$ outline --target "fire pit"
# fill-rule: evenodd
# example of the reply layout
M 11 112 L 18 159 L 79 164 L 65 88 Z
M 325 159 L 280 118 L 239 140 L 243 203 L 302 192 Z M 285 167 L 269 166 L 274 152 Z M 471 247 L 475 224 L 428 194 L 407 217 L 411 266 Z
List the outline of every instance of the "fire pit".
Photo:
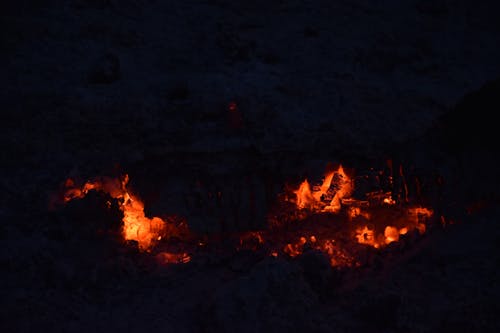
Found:
M 162 263 L 185 263 L 195 260 L 199 253 L 214 255 L 209 249 L 223 245 L 228 252 L 251 250 L 264 256 L 295 258 L 310 250 L 316 250 L 327 256 L 331 266 L 336 268 L 359 267 L 368 264 L 367 252 L 383 251 L 385 247 L 402 248 L 422 237 L 428 229 L 445 220 L 444 216 L 434 216 L 434 206 L 422 206 L 422 177 L 407 178 L 401 164 L 397 171 L 393 170 L 392 160 L 388 160 L 383 170 L 370 168 L 364 173 L 357 173 L 351 167 L 349 176 L 342 165 L 328 164 L 321 182 L 315 184 L 306 179 L 296 186 L 286 182 L 276 194 L 277 184 L 267 184 L 263 173 L 231 175 L 218 175 L 209 179 L 207 175 L 190 178 L 192 186 L 182 188 L 183 180 L 170 172 L 164 182 L 176 185 L 177 192 L 167 189 L 169 197 L 165 204 L 164 194 L 157 195 L 157 212 L 159 206 L 171 208 L 155 217 L 146 217 L 144 200 L 129 187 L 129 174 L 116 177 L 97 177 L 87 181 L 78 182 L 67 178 L 58 194 L 54 196 L 51 205 L 55 208 L 73 200 L 81 199 L 93 191 L 102 192 L 117 200 L 123 216 L 122 238 L 137 244 L 139 250 L 151 253 Z M 169 205 L 173 202 L 178 205 L 179 211 Z M 183 200 L 170 200 L 172 196 Z

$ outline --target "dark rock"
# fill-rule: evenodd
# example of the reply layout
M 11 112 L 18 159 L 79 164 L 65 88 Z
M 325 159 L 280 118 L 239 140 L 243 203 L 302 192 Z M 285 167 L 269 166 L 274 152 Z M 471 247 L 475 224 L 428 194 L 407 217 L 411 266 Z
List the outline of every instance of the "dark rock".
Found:
M 449 12 L 447 1 L 443 0 L 435 1 L 437 0 L 421 0 L 416 3 L 416 8 L 419 13 L 425 15 L 435 18 L 441 18 L 447 15 Z
M 88 75 L 88 82 L 92 84 L 110 84 L 120 79 L 121 79 L 121 71 L 120 62 L 119 58 L 115 55 L 111 53 L 108 53 L 96 60 L 90 71 Z
M 498 125 L 495 116 L 500 107 L 500 78 L 488 82 L 478 89 L 464 96 L 457 105 L 438 119 L 435 127 L 431 128 L 429 132 L 432 137 L 437 136 L 437 143 L 444 150 L 452 152 L 461 151 L 467 149 L 488 149 L 498 151 Z
M 319 35 L 319 31 L 318 33 L 317 29 L 310 27 L 306 27 L 303 32 L 304 36 L 310 38 L 318 37 Z
M 399 308 L 401 305 L 401 299 L 399 295 L 393 294 L 387 294 L 378 296 L 368 299 L 366 303 L 360 307 L 358 314 L 363 323 L 369 327 L 374 327 L 378 329 L 387 329 L 396 328 L 398 325 L 397 319 L 399 316 Z
M 188 99 L 190 95 L 190 91 L 189 86 L 184 82 L 182 82 L 175 85 L 169 89 L 167 93 L 167 97 L 169 100 L 176 101 L 183 101 Z
M 237 32 L 232 31 L 230 27 L 226 27 L 218 32 L 217 39 L 217 44 L 223 52 L 225 58 L 230 62 L 246 62 L 250 60 L 254 52 L 256 44 L 255 42 L 241 37 Z
M 269 258 L 256 265 L 248 275 L 235 280 L 218 290 L 213 301 L 206 305 L 202 313 L 203 317 L 210 321 L 210 326 L 218 328 L 217 332 L 252 332 L 293 330 L 301 323 L 306 322 L 311 309 L 317 302 L 317 297 L 303 278 L 299 267 L 286 261 L 273 258 Z M 211 314 L 210 319 L 207 313 Z
M 101 192 L 94 191 L 90 191 L 83 199 L 74 199 L 66 204 L 58 215 L 61 223 L 67 224 L 66 226 L 76 238 L 110 240 L 116 240 L 121 237 L 123 212 L 119 209 L 119 204 L 117 200 L 112 198 L 108 195 Z
M 328 256 L 324 253 L 318 250 L 310 249 L 312 250 L 305 251 L 300 258 L 300 264 L 303 270 L 305 280 L 310 284 L 311 288 L 317 292 L 320 297 L 327 296 L 329 290 L 332 290 L 331 282 L 333 277 L 333 273 Z

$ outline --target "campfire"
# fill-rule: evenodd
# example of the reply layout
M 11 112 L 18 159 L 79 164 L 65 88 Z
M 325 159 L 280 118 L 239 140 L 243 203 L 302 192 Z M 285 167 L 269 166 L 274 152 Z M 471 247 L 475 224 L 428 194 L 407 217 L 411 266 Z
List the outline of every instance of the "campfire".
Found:
M 189 229 L 189 217 L 183 217 L 169 211 L 161 217 L 147 217 L 144 211 L 145 204 L 129 187 L 129 176 L 125 174 L 119 177 L 98 177 L 82 182 L 70 178 L 65 181 L 60 192 L 52 199 L 52 206 L 56 207 L 84 197 L 91 191 L 103 192 L 119 202 L 119 207 L 123 215 L 122 235 L 124 240 L 135 243 L 140 251 L 152 253 L 161 264 L 188 263 L 198 254 L 210 248 L 207 244 L 220 241 L 226 236 L 234 251 L 249 250 L 271 256 L 297 257 L 309 250 L 319 251 L 329 258 L 332 267 L 350 267 L 362 265 L 365 251 L 378 251 L 401 241 L 413 240 L 424 234 L 433 216 L 433 209 L 413 203 L 406 182 L 394 179 L 393 172 L 387 173 L 370 169 L 368 174 L 350 175 L 340 164 L 335 168 L 328 166 L 323 178 L 317 184 L 305 179 L 295 187 L 287 183 L 267 215 L 266 229 L 234 232 L 217 236 L 200 234 Z M 402 183 L 398 187 L 394 185 L 395 180 Z M 399 175 L 404 176 L 401 169 Z
M 155 243 L 159 241 L 168 233 L 173 234 L 183 228 L 184 223 L 177 223 L 176 217 L 174 216 L 167 220 L 157 217 L 150 218 L 144 215 L 144 203 L 126 187 L 129 181 L 129 177 L 126 173 L 124 176 L 116 178 L 106 177 L 98 177 L 80 184 L 70 178 L 65 181 L 62 192 L 51 199 L 51 208 L 75 199 L 80 199 L 87 195 L 90 191 L 100 191 L 105 193 L 118 200 L 120 204 L 120 209 L 123 213 L 123 228 L 122 233 L 124 240 L 136 242 L 140 250 L 145 251 L 149 251 L 154 247 Z M 160 254 L 161 261 L 170 263 L 189 262 L 190 258 L 186 253 L 165 253 Z
M 401 239 L 415 238 L 425 233 L 426 225 L 430 223 L 433 213 L 432 209 L 394 199 L 394 192 L 385 190 L 381 185 L 383 174 L 378 172 L 371 180 L 366 174 L 353 178 L 349 177 L 341 165 L 336 169 L 327 171 L 322 181 L 318 184 L 311 186 L 308 180 L 304 180 L 292 194 L 283 200 L 293 203 L 292 211 L 295 221 L 290 222 L 299 225 L 296 230 L 300 235 L 291 238 L 296 240 L 288 243 L 280 250 L 293 258 L 310 249 L 316 249 L 328 255 L 332 266 L 356 266 L 361 264 L 360 259 L 361 252 L 368 247 L 380 249 Z M 359 185 L 370 190 L 359 192 L 355 186 L 362 181 L 370 183 L 368 187 Z M 392 178 L 388 175 L 387 184 L 392 188 Z M 275 233 L 281 232 L 278 227 Z M 274 223 L 281 224 L 276 219 Z

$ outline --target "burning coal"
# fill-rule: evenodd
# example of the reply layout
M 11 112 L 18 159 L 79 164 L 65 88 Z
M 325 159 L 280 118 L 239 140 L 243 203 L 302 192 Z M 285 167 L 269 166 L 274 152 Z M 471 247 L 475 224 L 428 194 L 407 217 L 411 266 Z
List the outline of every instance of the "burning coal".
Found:
M 396 242 L 409 233 L 415 231 L 422 235 L 426 230 L 426 221 L 434 214 L 431 209 L 406 203 L 397 204 L 390 191 L 385 191 L 380 187 L 375 190 L 363 194 L 363 199 L 359 199 L 352 196 L 355 190 L 355 179 L 351 179 L 346 173 L 341 165 L 338 169 L 327 171 L 321 184 L 311 186 L 307 179 L 300 184 L 297 190 L 293 191 L 295 197 L 289 200 L 295 203 L 295 209 L 304 213 L 299 215 L 302 220 L 314 215 L 326 224 L 332 223 L 331 229 L 337 229 L 342 226 L 343 231 L 337 231 L 332 234 L 325 226 L 308 225 L 305 231 L 310 234 L 300 236 L 296 242 L 286 244 L 282 251 L 292 257 L 298 256 L 307 248 L 314 248 L 328 254 L 334 267 L 338 265 L 340 257 L 345 262 L 354 262 L 355 258 L 348 259 L 349 255 L 346 251 L 350 246 L 342 246 L 340 240 L 335 240 L 340 236 L 345 238 L 345 232 L 358 243 L 376 248 L 381 248 L 391 243 Z
M 103 177 L 96 178 L 79 185 L 72 179 L 67 179 L 65 183 L 62 196 L 53 200 L 56 203 L 61 200 L 65 203 L 75 199 L 82 198 L 91 191 L 101 191 L 108 194 L 113 198 L 119 200 L 120 204 L 120 208 L 123 213 L 123 236 L 125 240 L 130 240 L 137 241 L 139 248 L 144 250 L 148 249 L 157 241 L 165 236 L 167 223 L 162 219 L 158 217 L 149 218 L 145 216 L 143 202 L 135 195 L 131 193 L 127 186 L 129 179 L 128 175 L 119 178 Z
M 262 251 L 272 256 L 297 257 L 309 249 L 319 250 L 329 257 L 332 266 L 354 266 L 359 265 L 357 257 L 360 247 L 368 247 L 379 249 L 412 235 L 425 233 L 427 222 L 433 213 L 432 209 L 395 201 L 391 192 L 381 187 L 370 188 L 370 191 L 362 193 L 362 197 L 357 196 L 356 178 L 350 177 L 340 165 L 338 169 L 329 169 L 320 183 L 311 185 L 307 179 L 303 180 L 297 188 L 291 189 L 284 200 L 287 204 L 286 208 L 281 209 L 278 217 L 270 215 L 268 225 L 273 226 L 272 218 L 279 219 L 286 215 L 293 216 L 284 223 L 277 223 L 281 227 L 237 233 L 238 242 L 233 243 L 235 250 Z M 128 174 L 117 178 L 99 177 L 80 184 L 71 179 L 66 180 L 59 201 L 65 203 L 71 200 L 81 198 L 91 191 L 101 191 L 118 200 L 123 214 L 123 239 L 137 242 L 140 250 L 149 251 L 162 243 L 164 250 L 168 241 L 173 235 L 181 234 L 179 224 L 174 223 L 175 217 L 146 217 L 144 211 L 144 204 L 137 195 L 133 194 L 128 187 L 129 179 Z M 191 239 L 176 237 L 186 243 L 181 250 L 171 251 L 157 251 L 156 257 L 160 263 L 186 263 L 206 243 L 206 239 L 192 240 L 198 236 L 191 235 Z M 186 221 L 182 221 L 184 232 L 189 233 Z
M 341 200 L 348 197 L 352 191 L 350 180 L 345 173 L 341 165 L 337 170 L 328 172 L 325 176 L 324 180 L 321 185 L 314 187 L 311 191 L 311 187 L 307 179 L 302 182 L 297 190 L 293 192 L 297 195 L 296 203 L 298 208 L 302 209 L 306 208 L 316 210 L 323 212 L 339 212 L 341 208 Z

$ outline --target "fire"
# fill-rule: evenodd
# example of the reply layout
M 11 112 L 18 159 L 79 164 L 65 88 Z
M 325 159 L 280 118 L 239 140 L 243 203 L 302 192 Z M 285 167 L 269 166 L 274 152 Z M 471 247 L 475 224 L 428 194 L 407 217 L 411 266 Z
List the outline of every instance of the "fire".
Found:
M 399 241 L 401 235 L 406 235 L 408 231 L 416 229 L 421 234 L 425 233 L 426 229 L 425 219 L 433 215 L 433 210 L 423 207 L 401 207 L 392 197 L 390 192 L 377 191 L 366 193 L 366 201 L 350 197 L 354 190 L 352 179 L 348 177 L 341 165 L 337 170 L 327 172 L 321 185 L 311 187 L 307 179 L 302 182 L 297 190 L 293 192 L 296 196 L 296 206 L 298 210 L 307 209 L 315 213 L 329 212 L 334 213 L 343 213 L 347 220 L 356 225 L 354 232 L 355 240 L 359 243 L 379 248 L 391 243 Z M 287 244 L 284 251 L 292 257 L 299 255 L 305 242 L 298 242 L 294 244 Z M 323 251 L 331 252 L 331 243 Z
M 300 237 L 298 241 L 299 242 L 293 243 L 295 244 L 288 243 L 283 250 L 286 253 L 291 257 L 295 257 L 299 255 L 303 252 L 303 248 L 306 243 L 307 243 L 307 239 L 304 237 Z
M 325 207 L 325 211 L 339 212 L 341 208 L 341 200 L 346 197 L 350 195 L 352 191 L 351 182 L 350 178 L 346 175 L 342 166 L 339 166 L 338 170 L 335 172 L 335 176 L 337 176 L 337 181 L 336 183 L 338 187 L 336 192 L 334 196 L 329 205 Z
M 359 243 L 373 246 L 377 249 L 380 245 L 376 240 L 374 230 L 369 229 L 368 226 L 363 226 L 365 227 L 356 229 L 356 237 Z
M 150 247 L 153 240 L 160 238 L 160 240 L 165 227 L 165 221 L 158 217 L 149 218 L 144 215 L 144 204 L 136 197 L 127 193 L 125 201 L 121 206 L 124 214 L 123 220 L 124 224 L 123 232 L 125 240 L 135 240 L 139 243 L 139 247 L 145 249 Z
M 318 210 L 324 212 L 339 212 L 341 208 L 341 200 L 350 195 L 352 190 L 350 178 L 346 175 L 342 166 L 340 165 L 338 169 L 327 173 L 321 185 L 311 191 L 311 187 L 307 179 L 302 182 L 297 190 L 294 192 L 296 196 L 296 204 L 299 209 L 303 209 Z
M 321 251 L 328 257 L 332 266 L 353 266 L 360 265 L 359 250 L 361 244 L 378 249 L 399 240 L 416 229 L 420 235 L 426 232 L 426 220 L 433 215 L 433 211 L 427 207 L 413 206 L 407 201 L 402 202 L 394 200 L 390 191 L 385 187 L 370 184 L 369 192 L 360 194 L 360 190 L 353 186 L 359 178 L 350 178 L 341 165 L 335 170 L 329 170 L 320 184 L 312 185 L 306 178 L 296 189 L 286 193 L 295 195 L 295 200 L 287 200 L 286 208 L 295 219 L 306 220 L 308 216 L 315 217 L 295 228 L 284 228 L 243 232 L 236 235 L 239 242 L 234 244 L 237 250 L 263 251 L 273 257 L 284 255 L 292 258 L 297 257 L 309 250 Z M 60 201 L 64 202 L 83 197 L 92 190 L 105 192 L 120 203 L 120 208 L 123 213 L 123 228 L 122 232 L 124 239 L 137 241 L 139 248 L 148 251 L 162 239 L 172 239 L 177 230 L 170 218 L 146 217 L 144 211 L 144 202 L 129 189 L 129 177 L 125 174 L 122 178 L 99 177 L 80 184 L 69 178 L 64 185 L 64 190 Z M 162 241 L 163 247 L 157 251 L 156 260 L 161 264 L 186 263 L 191 261 L 191 256 L 183 251 L 187 248 L 192 254 L 193 244 L 198 244 L 199 249 L 207 244 L 202 238 L 191 244 L 181 243 L 169 248 L 169 243 Z
M 295 193 L 297 197 L 297 201 L 296 203 L 298 208 L 302 209 L 305 208 L 312 208 L 315 202 L 315 198 L 312 193 L 310 187 L 310 185 L 307 179 L 300 184 L 299 188 L 295 191 L 293 192 Z
M 283 247 L 282 252 L 292 258 L 298 257 L 308 250 L 317 250 L 323 252 L 329 259 L 331 267 L 338 266 L 357 266 L 357 261 L 351 254 L 347 253 L 343 247 L 338 245 L 335 239 L 332 239 L 328 237 L 320 238 L 312 235 L 308 237 L 302 236 L 294 243 L 288 243 Z M 277 251 L 272 251 L 271 256 L 277 257 L 280 253 Z
M 137 241 L 140 249 L 145 250 L 150 248 L 155 240 L 161 239 L 165 232 L 166 222 L 162 219 L 158 217 L 149 218 L 145 216 L 144 209 L 144 203 L 135 195 L 131 193 L 127 186 L 129 179 L 127 174 L 120 178 L 100 177 L 86 182 L 80 187 L 71 179 L 66 180 L 65 185 L 65 190 L 63 194 L 63 201 L 66 202 L 78 198 L 83 198 L 89 191 L 93 190 L 105 192 L 113 198 L 120 200 L 120 208 L 123 213 L 123 235 L 125 240 L 132 240 Z
M 385 241 L 387 244 L 399 240 L 399 230 L 395 227 L 390 226 L 386 226 L 384 233 Z

